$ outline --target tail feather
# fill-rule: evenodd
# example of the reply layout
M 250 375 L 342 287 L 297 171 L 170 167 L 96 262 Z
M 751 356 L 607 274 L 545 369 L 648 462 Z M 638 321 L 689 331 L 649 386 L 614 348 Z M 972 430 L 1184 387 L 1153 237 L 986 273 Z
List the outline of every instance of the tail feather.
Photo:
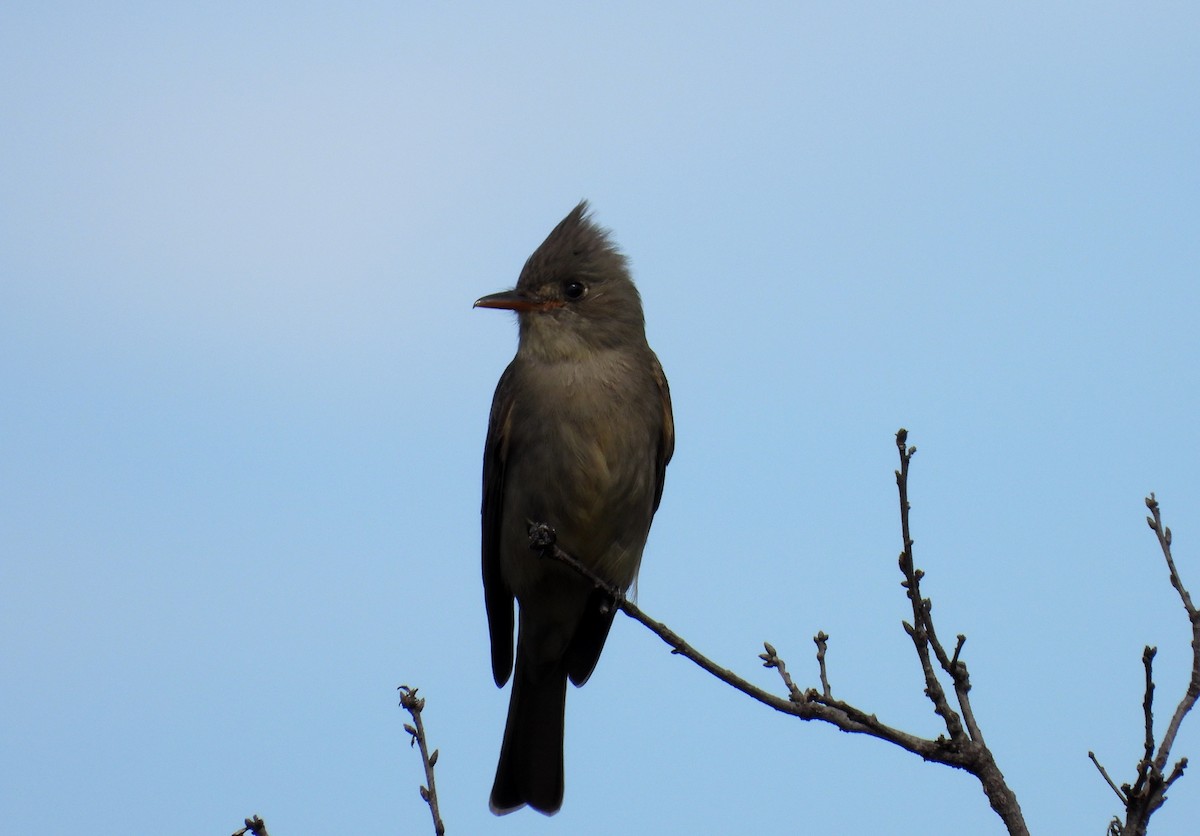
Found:
M 519 640 L 506 726 L 490 802 L 491 812 L 501 815 L 514 811 L 527 804 L 542 813 L 552 815 L 560 809 L 564 792 L 563 769 L 563 738 L 567 673 L 563 665 L 536 671 L 526 658 Z
M 566 655 L 567 670 L 572 683 L 579 687 L 585 684 L 594 670 L 609 633 L 617 607 L 611 596 L 605 591 L 598 589 L 591 593 Z

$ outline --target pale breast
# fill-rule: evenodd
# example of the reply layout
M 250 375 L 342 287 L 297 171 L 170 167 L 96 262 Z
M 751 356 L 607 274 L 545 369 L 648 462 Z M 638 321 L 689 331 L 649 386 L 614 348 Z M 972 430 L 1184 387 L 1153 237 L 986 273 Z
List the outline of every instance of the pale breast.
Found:
M 548 523 L 556 528 L 559 544 L 615 582 L 626 585 L 633 580 L 650 525 L 657 476 L 656 451 L 662 428 L 661 405 L 651 370 L 633 366 L 626 357 L 600 355 L 595 361 L 537 365 L 522 370 L 538 376 L 535 384 L 522 388 L 522 401 L 515 403 L 506 494 L 506 514 Z M 517 484 L 526 489 L 511 490 Z

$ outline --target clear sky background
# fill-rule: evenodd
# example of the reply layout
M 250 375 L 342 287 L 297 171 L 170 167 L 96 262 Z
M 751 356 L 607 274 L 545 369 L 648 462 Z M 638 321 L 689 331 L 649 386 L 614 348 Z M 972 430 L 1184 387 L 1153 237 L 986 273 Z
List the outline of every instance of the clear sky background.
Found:
M 1035 833 L 1097 835 L 1120 806 L 1086 757 L 1093 748 L 1119 781 L 1130 781 L 1141 748 L 1142 645 L 1158 645 L 1159 728 L 1185 689 L 1189 626 L 1144 518 L 1143 496 L 1158 491 L 1185 579 L 1200 595 L 1200 211 L 1200 13 L 1194 3 L 740 4 L 687 3 L 5 4 L 0 19 L 0 811 L 6 833 L 227 835 L 257 811 L 276 835 L 432 833 L 394 687 L 421 687 L 447 825 L 456 834 L 744 833 L 1001 834 L 975 779 L 877 742 L 779 716 L 706 676 L 620 616 L 595 677 L 568 697 L 565 808 L 551 820 L 527 811 L 496 820 L 486 806 L 508 698 L 492 684 L 479 575 L 479 464 L 492 388 L 516 346 L 511 314 L 471 309 L 474 298 L 512 286 L 527 255 L 583 196 L 629 256 L 645 302 L 649 335 L 672 383 L 679 441 L 640 577 L 639 603 L 723 664 L 781 691 L 755 655 L 772 640 L 802 686 L 817 682 L 811 635 L 826 630 L 834 693 L 913 733 L 938 734 L 903 620 L 893 432 L 905 425 L 918 449 L 911 482 L 915 547 L 942 634 L 966 633 L 977 715 Z M 1155 834 L 1192 834 L 1200 817 L 1200 773 L 1187 773 L 1155 820 Z M 1200 758 L 1200 716 L 1190 717 L 1175 752 Z

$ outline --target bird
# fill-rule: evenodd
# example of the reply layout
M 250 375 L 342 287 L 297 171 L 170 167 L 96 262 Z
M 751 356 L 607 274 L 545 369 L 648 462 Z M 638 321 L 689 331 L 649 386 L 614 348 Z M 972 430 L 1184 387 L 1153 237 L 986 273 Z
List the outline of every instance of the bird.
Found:
M 508 713 L 489 806 L 499 816 L 527 806 L 549 816 L 560 810 L 564 794 L 563 739 L 567 680 L 581 687 L 593 673 L 616 613 L 610 595 L 566 564 L 541 557 L 529 547 L 529 523 L 541 522 L 553 528 L 557 544 L 621 594 L 635 583 L 653 517 L 661 502 L 666 468 L 674 452 L 675 432 L 669 387 L 661 365 L 646 339 L 642 303 L 623 254 L 591 216 L 587 201 L 580 201 L 526 260 L 514 289 L 481 297 L 474 307 L 516 311 L 519 335 L 517 352 L 498 382 L 490 413 L 483 459 L 482 524 L 482 576 L 495 684 L 500 688 L 513 676 Z M 514 656 L 514 598 L 517 636 Z

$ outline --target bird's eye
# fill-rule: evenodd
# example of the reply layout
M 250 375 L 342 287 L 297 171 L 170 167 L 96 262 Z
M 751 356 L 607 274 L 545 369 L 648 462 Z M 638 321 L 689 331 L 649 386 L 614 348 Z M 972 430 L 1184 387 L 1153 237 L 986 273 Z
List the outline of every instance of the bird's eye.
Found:
M 578 281 L 572 280 L 565 283 L 563 289 L 565 297 L 569 300 L 575 301 L 583 298 L 586 293 L 587 289 L 586 285 Z

